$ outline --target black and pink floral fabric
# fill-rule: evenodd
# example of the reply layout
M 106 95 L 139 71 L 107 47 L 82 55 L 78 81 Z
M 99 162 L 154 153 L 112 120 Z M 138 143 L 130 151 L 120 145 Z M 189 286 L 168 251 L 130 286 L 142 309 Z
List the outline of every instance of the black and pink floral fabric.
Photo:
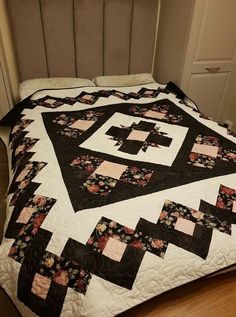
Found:
M 85 155 L 76 158 L 72 161 L 71 166 L 78 168 L 85 171 L 86 173 L 90 174 L 86 181 L 82 184 L 80 188 L 94 194 L 98 194 L 102 196 L 106 196 L 114 189 L 118 182 L 129 183 L 141 187 L 145 187 L 151 179 L 153 172 L 152 170 L 145 169 L 141 169 L 137 167 L 133 166 L 128 166 L 111 162 L 92 156 Z
M 9 140 L 11 143 L 11 148 L 13 148 L 13 146 L 17 138 L 21 135 L 22 135 L 23 131 L 33 122 L 33 120 L 25 119 L 20 119 L 12 129 L 10 135 L 10 140 Z
M 57 200 L 50 198 L 44 196 L 36 195 L 30 199 L 22 210 L 17 220 L 17 222 L 24 224 L 12 246 L 8 255 L 16 261 L 20 263 L 24 262 L 25 255 L 33 240 L 38 231 L 46 217 L 53 206 Z
M 122 225 L 116 222 L 106 218 L 102 217 L 92 234 L 88 240 L 87 245 L 92 247 L 93 251 L 99 252 L 111 258 L 121 261 L 126 245 L 129 245 L 136 248 L 141 250 L 150 252 L 154 254 L 163 258 L 167 248 L 167 242 L 145 234 L 141 232 Z
M 10 206 L 14 206 L 16 204 L 17 200 L 21 194 L 25 191 L 27 187 L 31 182 L 34 177 L 48 164 L 44 162 L 30 161 L 25 165 L 25 166 L 18 176 L 15 181 L 15 184 L 17 187 L 10 202 Z
M 76 138 L 93 126 L 93 124 L 97 121 L 99 117 L 103 115 L 104 114 L 99 112 L 93 111 L 87 111 L 87 112 L 76 119 L 75 118 L 71 116 L 66 114 L 62 114 L 57 117 L 53 120 L 53 123 L 55 123 L 63 127 L 59 132 L 62 136 L 68 136 L 66 137 Z
M 193 146 L 189 157 L 189 162 L 187 162 L 193 166 L 205 168 L 213 169 L 216 163 L 216 159 L 221 159 L 225 161 L 234 162 L 235 164 L 236 160 L 236 151 L 234 150 L 226 149 L 220 146 L 220 143 L 218 138 L 213 136 L 206 136 L 199 134 L 196 138 L 195 142 Z
M 70 287 L 76 291 L 80 293 L 85 294 L 87 290 L 88 285 L 92 276 L 90 272 L 83 268 L 78 261 L 72 261 L 56 255 L 47 251 L 46 251 L 40 263 L 40 268 L 38 274 L 46 277 L 50 279 L 54 282 L 60 285 Z
M 145 117 L 151 119 L 156 119 L 161 120 L 172 123 L 179 123 L 183 120 L 183 116 L 181 115 L 170 114 L 170 106 L 168 105 L 162 105 L 154 104 L 150 109 L 144 106 L 138 105 L 133 105 L 130 110 L 130 113 L 133 114 L 137 115 L 141 117 Z
M 223 209 L 225 209 L 233 212 L 236 213 L 236 190 L 225 186 L 223 185 L 221 185 L 219 191 L 218 197 L 217 198 L 216 207 Z
M 34 145 L 38 142 L 38 139 L 34 138 L 24 137 L 20 143 L 17 146 L 15 150 L 13 150 L 14 154 L 14 159 L 12 160 L 12 164 L 14 168 L 16 168 L 25 154 L 31 150 Z

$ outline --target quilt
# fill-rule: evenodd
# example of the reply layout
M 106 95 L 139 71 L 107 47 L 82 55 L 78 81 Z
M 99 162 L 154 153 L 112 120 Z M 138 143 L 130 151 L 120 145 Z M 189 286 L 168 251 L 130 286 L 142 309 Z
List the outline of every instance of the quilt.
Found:
M 8 147 L 10 178 L 7 200 L 8 204 L 4 238 L 0 250 L 0 283 L 23 316 L 113 316 L 168 290 L 236 264 L 236 138 L 224 128 L 203 114 L 194 103 L 189 103 L 184 93 L 172 83 L 165 85 L 154 83 L 141 86 L 124 87 L 119 89 L 92 87 L 40 91 L 20 102 L 0 123 L 11 126 Z

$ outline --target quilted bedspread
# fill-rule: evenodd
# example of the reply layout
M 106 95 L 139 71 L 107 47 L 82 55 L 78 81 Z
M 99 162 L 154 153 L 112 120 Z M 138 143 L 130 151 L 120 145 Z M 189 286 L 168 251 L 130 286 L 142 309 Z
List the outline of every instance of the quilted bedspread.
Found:
M 23 316 L 113 316 L 168 290 L 235 264 L 236 256 L 236 138 L 224 128 L 201 113 L 195 105 L 190 106 L 182 92 L 172 84 L 166 85 L 150 84 L 116 89 L 93 87 L 40 91 L 22 101 L 1 121 L 1 125 L 11 125 L 8 148 L 10 171 L 10 181 L 5 236 L 0 247 L 0 284 L 11 298 Z

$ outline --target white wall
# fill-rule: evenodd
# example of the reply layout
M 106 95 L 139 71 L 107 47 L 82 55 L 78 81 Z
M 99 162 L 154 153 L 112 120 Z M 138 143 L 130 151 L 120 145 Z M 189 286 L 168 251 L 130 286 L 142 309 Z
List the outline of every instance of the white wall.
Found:
M 5 80 L 9 81 L 8 83 L 10 87 L 13 98 L 15 101 L 18 100 L 18 94 L 19 80 L 16 60 L 15 58 L 13 45 L 9 25 L 7 14 L 6 1 L 4 0 L 0 0 L 0 35 L 2 42 L 2 46 L 0 42 L 0 51 L 1 49 L 0 56 L 4 54 L 4 59 L 1 58 L 1 63 L 3 68 L 6 73 L 7 71 L 7 76 L 5 73 Z
M 158 31 L 157 46 L 154 68 L 154 78 L 160 83 L 165 83 L 171 80 L 177 84 L 180 84 L 186 50 L 187 41 L 193 12 L 193 7 L 195 0 L 161 0 L 160 18 Z

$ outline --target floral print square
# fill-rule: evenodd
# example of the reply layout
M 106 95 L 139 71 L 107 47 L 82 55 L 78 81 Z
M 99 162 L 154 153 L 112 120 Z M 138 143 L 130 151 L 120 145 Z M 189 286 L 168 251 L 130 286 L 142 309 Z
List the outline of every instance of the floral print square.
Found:
M 219 139 L 217 137 L 211 136 L 204 136 L 200 134 L 196 137 L 195 143 L 199 144 L 203 144 L 212 146 L 216 146 L 219 147 Z
M 36 104 L 39 106 L 42 106 L 47 108 L 51 108 L 54 109 L 59 107 L 63 105 L 64 103 L 63 101 L 57 98 L 53 98 L 49 96 L 47 96 L 43 98 L 38 100 L 37 102 L 36 100 Z
M 29 210 L 34 210 L 31 216 L 28 221 L 23 227 L 20 231 L 9 252 L 9 256 L 18 262 L 21 263 L 24 261 L 25 255 L 34 237 L 38 231 L 47 215 L 54 204 L 55 204 L 56 200 L 54 199 L 39 195 L 35 195 L 34 197 L 29 200 L 25 207 Z
M 22 139 L 22 141 L 15 150 L 15 152 L 14 153 L 17 160 L 16 163 L 21 159 L 23 155 L 27 152 L 37 143 L 38 139 L 28 138 L 26 137 Z
M 11 148 L 12 148 L 15 141 L 18 137 L 19 136 L 22 134 L 23 130 L 27 128 L 34 120 L 24 119 L 20 119 L 12 129 L 10 135 Z
M 170 106 L 166 105 L 153 104 L 155 105 L 150 108 L 149 108 L 146 106 L 133 105 L 130 110 L 129 112 L 136 115 L 153 119 L 161 120 L 166 121 L 172 123 L 180 123 L 183 119 L 183 115 L 178 115 L 172 114 L 169 112 Z
M 72 288 L 78 292 L 84 294 L 86 293 L 88 285 L 92 276 L 90 272 L 89 272 L 80 265 L 78 261 L 73 261 L 65 259 L 67 258 L 60 257 L 50 252 L 46 251 L 40 263 L 39 273 L 44 276 L 53 280 L 54 282 L 63 286 L 67 286 Z
M 236 199 L 236 190 L 225 186 L 223 185 L 221 185 L 219 191 L 216 203 L 216 207 L 229 210 L 235 212 L 234 207 L 235 209 Z
M 211 229 L 216 229 L 222 232 L 227 234 L 231 234 L 231 230 L 229 229 L 228 224 L 223 223 L 214 215 L 210 213 L 205 213 L 201 211 L 195 210 L 186 206 L 181 205 L 181 204 L 166 200 L 163 207 L 161 214 L 159 218 L 158 223 L 162 224 L 168 228 L 175 229 L 176 224 L 179 217 L 205 227 Z
M 104 176 L 103 175 L 93 174 L 88 177 L 88 179 L 82 184 L 81 188 L 82 190 L 86 190 L 91 193 L 96 194 L 103 196 L 107 196 L 117 184 L 117 180 L 113 178 Z
M 77 101 L 84 104 L 93 105 L 98 99 L 99 98 L 95 95 L 86 93 L 82 93 L 77 97 Z
M 86 155 L 82 155 L 73 160 L 70 165 L 73 167 L 80 168 L 78 169 L 84 170 L 89 173 L 93 173 L 96 169 L 97 168 L 101 165 L 104 160 L 98 158 L 93 156 Z
M 189 162 L 187 163 L 192 165 L 192 166 L 204 168 L 213 169 L 213 168 L 215 165 L 215 163 L 216 159 L 214 157 L 201 154 L 193 152 L 191 152 L 189 158 Z
M 110 238 L 117 240 L 122 243 L 129 245 L 133 247 L 144 251 L 148 251 L 154 254 L 163 258 L 167 249 L 168 244 L 167 242 L 152 236 L 148 235 L 144 235 L 141 231 L 137 231 L 131 228 L 122 225 L 112 220 L 102 217 L 96 226 L 89 239 L 88 239 L 87 243 L 94 251 L 98 252 L 103 253 L 107 246 L 107 244 Z
M 153 171 L 148 169 L 143 169 L 133 166 L 132 167 L 128 167 L 124 172 L 121 177 L 120 180 L 124 182 L 134 184 L 132 185 L 137 185 L 141 187 L 146 187 L 149 182 L 153 174 Z
M 63 127 L 60 129 L 58 133 L 64 136 L 73 138 L 77 138 L 87 130 L 97 121 L 99 117 L 103 115 L 103 113 L 92 111 L 87 111 L 83 114 L 79 114 L 78 118 L 75 118 L 65 113 L 63 113 L 58 116 L 54 119 L 51 121 Z
M 10 206 L 14 206 L 15 205 L 18 198 L 24 191 L 31 181 L 46 165 L 46 163 L 44 162 L 40 162 L 32 161 L 27 164 L 23 170 L 16 179 L 17 189 L 14 193 L 14 194 L 10 202 Z
M 218 157 L 219 145 L 219 140 L 217 137 L 211 136 L 204 136 L 200 134 L 197 136 L 189 157 L 189 162 L 187 163 L 193 166 L 197 167 L 213 169 L 215 165 L 216 159 Z
M 236 163 L 236 150 L 225 149 L 221 147 L 220 148 L 218 155 L 218 159 L 219 158 L 225 161 L 232 162 Z

